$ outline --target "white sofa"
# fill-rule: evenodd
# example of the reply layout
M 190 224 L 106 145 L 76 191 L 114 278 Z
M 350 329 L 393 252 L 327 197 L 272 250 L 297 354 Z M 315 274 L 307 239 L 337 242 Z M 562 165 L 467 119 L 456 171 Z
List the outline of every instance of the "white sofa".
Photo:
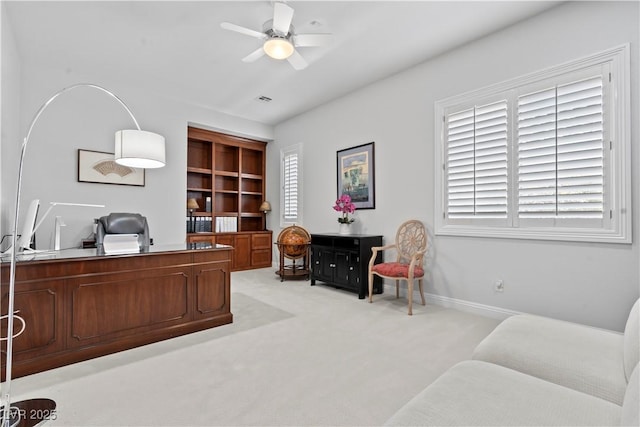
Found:
M 404 406 L 384 424 L 389 426 L 500 425 L 506 426 L 527 425 L 593 425 L 600 426 L 631 425 L 638 426 L 640 422 L 640 369 L 638 365 L 640 357 L 640 301 L 636 301 L 631 311 L 623 334 L 532 315 L 516 315 L 505 320 L 476 347 L 472 360 L 462 362 L 454 366 Z

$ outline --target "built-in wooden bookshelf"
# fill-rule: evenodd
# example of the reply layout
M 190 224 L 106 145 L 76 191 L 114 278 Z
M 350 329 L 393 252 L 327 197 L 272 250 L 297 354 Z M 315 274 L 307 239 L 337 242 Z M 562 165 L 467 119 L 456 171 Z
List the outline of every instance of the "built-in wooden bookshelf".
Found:
M 264 214 L 258 210 L 265 197 L 266 143 L 212 131 L 188 127 L 187 166 L 187 200 L 192 198 L 197 201 L 199 208 L 193 212 L 194 220 L 197 225 L 196 232 L 187 232 L 187 242 L 208 241 L 214 243 L 231 244 L 235 249 L 231 267 L 235 270 L 271 266 L 271 231 L 265 231 L 266 226 Z M 264 244 L 268 236 L 268 245 Z

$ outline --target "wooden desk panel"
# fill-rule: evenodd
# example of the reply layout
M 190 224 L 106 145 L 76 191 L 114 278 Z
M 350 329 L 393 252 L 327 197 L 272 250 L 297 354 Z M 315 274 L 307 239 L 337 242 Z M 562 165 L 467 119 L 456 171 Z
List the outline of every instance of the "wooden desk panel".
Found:
M 193 312 L 195 318 L 205 318 L 209 316 L 224 314 L 230 304 L 230 297 L 229 288 L 216 285 L 219 283 L 228 281 L 229 270 L 222 263 L 211 263 L 195 267 L 194 269 L 195 288 L 195 304 Z
M 61 257 L 18 262 L 16 266 L 16 284 L 15 307 L 27 323 L 25 332 L 14 339 L 13 366 L 13 377 L 18 377 L 193 332 L 230 323 L 233 319 L 230 307 L 231 248 L 212 248 L 208 249 L 161 251 L 131 255 L 100 256 L 93 250 L 87 250 L 88 256 Z M 9 282 L 9 262 L 2 262 L 2 314 L 6 314 Z M 2 377 L 6 359 L 2 357 Z M 2 334 L 6 334 L 6 322 L 4 322 Z M 1 350 L 5 351 L 6 344 L 3 340 Z

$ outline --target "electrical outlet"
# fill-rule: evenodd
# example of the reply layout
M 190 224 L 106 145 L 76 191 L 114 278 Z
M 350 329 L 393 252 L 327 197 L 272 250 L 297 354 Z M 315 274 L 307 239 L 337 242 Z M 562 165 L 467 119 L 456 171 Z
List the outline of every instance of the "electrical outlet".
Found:
M 496 292 L 500 292 L 500 293 L 504 292 L 504 284 L 503 280 L 497 280 L 494 284 L 494 291 Z

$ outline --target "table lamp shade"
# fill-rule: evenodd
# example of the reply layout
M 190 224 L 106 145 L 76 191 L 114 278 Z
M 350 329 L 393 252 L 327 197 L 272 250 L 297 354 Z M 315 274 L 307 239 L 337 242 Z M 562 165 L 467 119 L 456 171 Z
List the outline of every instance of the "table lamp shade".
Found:
M 199 209 L 199 205 L 196 200 L 197 199 L 191 198 L 187 200 L 187 208 L 190 209 Z
M 158 134 L 151 132 L 139 130 L 122 130 L 115 133 L 115 159 L 116 163 L 129 167 L 140 168 L 158 168 L 165 166 L 165 138 Z
M 260 205 L 259 210 L 259 211 L 264 212 L 270 212 L 272 209 L 270 203 L 267 201 L 265 201 Z

